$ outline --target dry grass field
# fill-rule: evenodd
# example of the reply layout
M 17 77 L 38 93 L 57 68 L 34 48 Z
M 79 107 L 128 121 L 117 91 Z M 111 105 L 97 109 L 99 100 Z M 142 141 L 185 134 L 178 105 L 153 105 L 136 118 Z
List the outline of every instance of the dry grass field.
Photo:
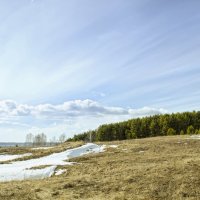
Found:
M 169 137 L 159 137 L 135 140 L 118 141 L 110 143 L 102 143 L 105 144 L 117 144 L 118 148 L 108 148 L 105 152 L 97 154 L 92 154 L 70 160 L 78 164 L 71 166 L 61 166 L 68 170 L 63 174 L 59 176 L 55 176 L 42 180 L 35 180 L 17 181 L 0 183 L 0 200 L 33 200 L 40 199 L 51 200 L 55 199 L 60 200 L 74 199 L 101 200 L 101 199 L 114 200 L 128 199 L 135 200 L 139 199 L 148 200 L 163 200 L 165 199 L 170 200 L 174 199 L 181 200 L 196 200 L 200 199 L 200 140 L 189 139 L 185 136 L 173 136 Z

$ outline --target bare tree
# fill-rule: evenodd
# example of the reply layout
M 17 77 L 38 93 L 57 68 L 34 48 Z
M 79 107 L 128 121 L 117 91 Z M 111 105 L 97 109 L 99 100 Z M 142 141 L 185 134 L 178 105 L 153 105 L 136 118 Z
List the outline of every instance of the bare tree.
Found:
M 59 141 L 60 143 L 64 143 L 66 139 L 66 135 L 64 133 L 59 136 Z
M 38 146 L 42 146 L 46 145 L 47 141 L 47 138 L 45 134 L 43 133 L 35 135 L 34 140 L 33 141 L 34 145 Z
M 26 135 L 26 141 L 25 139 L 26 144 L 30 145 L 33 144 L 34 136 L 32 133 L 30 133 Z
M 56 145 L 54 144 L 58 143 L 56 137 L 55 136 L 51 138 L 50 141 L 50 145 Z
M 41 139 L 42 145 L 46 145 L 47 141 L 47 137 L 43 132 L 41 135 Z

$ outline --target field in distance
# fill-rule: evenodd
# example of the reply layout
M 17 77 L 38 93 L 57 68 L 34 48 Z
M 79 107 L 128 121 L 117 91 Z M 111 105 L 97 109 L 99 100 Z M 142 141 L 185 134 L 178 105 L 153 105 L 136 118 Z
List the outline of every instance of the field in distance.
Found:
M 104 153 L 86 155 L 78 158 L 71 159 L 71 161 L 79 163 L 71 166 L 64 166 L 66 172 L 61 175 L 41 180 L 36 180 L 16 181 L 0 183 L 0 199 L 5 200 L 27 200 L 46 199 L 50 200 L 57 199 L 61 200 L 68 199 L 89 199 L 93 200 L 110 199 L 161 199 L 195 199 L 200 199 L 200 140 L 193 138 L 188 139 L 189 136 L 170 136 L 166 137 L 158 137 L 142 139 L 110 142 L 103 142 L 103 144 L 112 145 L 117 145 L 117 148 L 107 148 Z

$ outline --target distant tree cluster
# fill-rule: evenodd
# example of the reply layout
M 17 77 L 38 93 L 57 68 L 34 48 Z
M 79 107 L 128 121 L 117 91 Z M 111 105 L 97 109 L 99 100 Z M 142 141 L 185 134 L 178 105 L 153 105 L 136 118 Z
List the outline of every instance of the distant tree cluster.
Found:
M 31 133 L 30 133 L 26 135 L 26 142 L 27 144 L 31 144 L 35 146 L 45 146 L 47 142 L 47 136 L 43 133 L 34 135 Z
M 42 133 L 34 135 L 31 133 L 30 133 L 26 135 L 26 144 L 36 146 L 46 146 L 47 144 L 47 143 L 51 145 L 53 144 L 62 143 L 66 141 L 66 136 L 65 134 L 61 134 L 57 140 L 56 137 L 53 137 L 48 143 L 47 136 L 43 133 Z
M 197 112 L 193 111 L 194 112 L 175 113 L 171 114 L 157 115 L 148 117 L 132 119 L 127 121 L 117 123 L 107 124 L 99 126 L 96 130 L 92 131 L 85 132 L 81 134 L 76 135 L 72 138 L 68 139 L 68 141 L 77 141 L 79 140 L 88 141 L 90 136 L 93 141 L 104 141 L 121 140 L 139 138 L 170 135 L 182 135 L 186 134 L 190 135 L 195 134 L 200 134 L 200 111 Z

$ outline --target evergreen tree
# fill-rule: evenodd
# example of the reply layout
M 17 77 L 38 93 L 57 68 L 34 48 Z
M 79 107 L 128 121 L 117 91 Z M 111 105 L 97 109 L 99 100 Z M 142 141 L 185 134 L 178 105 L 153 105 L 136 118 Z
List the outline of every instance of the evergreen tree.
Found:
M 172 128 L 169 128 L 167 132 L 167 135 L 170 135 L 168 136 L 172 135 L 176 135 L 176 131 Z
M 95 141 L 107 141 L 118 140 L 131 139 L 149 137 L 156 136 L 181 134 L 182 135 L 186 133 L 190 135 L 196 133 L 200 133 L 200 111 L 196 112 L 192 112 L 176 113 L 170 114 L 158 115 L 147 117 L 133 119 L 126 121 L 118 123 L 106 124 L 99 126 L 100 127 L 92 132 L 92 140 Z M 88 141 L 88 135 L 91 135 L 87 132 L 80 134 L 76 135 L 69 140 L 75 141 L 79 140 Z
M 195 131 L 194 127 L 191 125 L 187 128 L 187 134 L 189 135 L 193 135 Z

